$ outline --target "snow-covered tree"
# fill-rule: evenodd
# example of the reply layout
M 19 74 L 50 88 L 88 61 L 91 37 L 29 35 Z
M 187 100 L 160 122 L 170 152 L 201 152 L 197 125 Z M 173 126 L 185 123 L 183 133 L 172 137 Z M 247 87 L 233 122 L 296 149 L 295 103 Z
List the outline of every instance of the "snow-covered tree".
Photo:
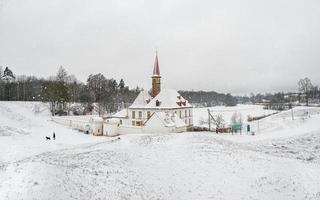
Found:
M 12 71 L 12 70 L 9 69 L 9 67 L 6 67 L 4 71 L 2 76 L 1 77 L 2 79 L 8 82 L 14 81 L 15 80 L 15 76 Z
M 214 115 L 213 118 L 214 118 L 213 122 L 217 129 L 222 128 L 225 126 L 225 120 L 223 118 L 222 114 L 216 114 L 218 115 Z
M 244 121 L 244 119 L 241 113 L 239 112 L 234 112 L 231 118 L 231 123 L 234 124 L 240 124 L 242 125 Z
M 67 82 L 68 80 L 68 74 L 66 70 L 61 66 L 60 67 L 56 75 L 56 80 L 60 82 Z

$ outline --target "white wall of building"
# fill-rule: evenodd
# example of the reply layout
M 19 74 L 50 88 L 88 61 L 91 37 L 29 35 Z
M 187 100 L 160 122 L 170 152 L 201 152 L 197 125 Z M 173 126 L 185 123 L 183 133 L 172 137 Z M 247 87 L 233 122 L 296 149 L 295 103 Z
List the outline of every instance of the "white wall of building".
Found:
M 166 127 L 158 117 L 154 116 L 153 117 L 149 119 L 143 128 L 143 131 L 147 133 L 165 133 L 174 132 L 175 128 L 176 127 Z
M 56 117 L 52 117 L 52 120 L 57 123 L 65 126 L 85 132 L 91 133 L 95 135 L 102 135 L 103 126 L 102 119 L 97 116 L 93 116 L 87 115 L 85 116 L 70 116 Z
M 173 126 L 169 127 L 165 126 L 161 120 L 155 116 L 148 120 L 148 112 L 150 112 L 150 117 L 155 112 L 160 110 L 150 109 L 128 109 L 128 114 L 129 118 L 127 119 L 114 118 L 103 121 L 101 117 L 95 116 L 72 116 L 56 117 L 52 117 L 52 120 L 56 122 L 65 126 L 85 132 L 89 131 L 88 132 L 96 135 L 115 136 L 121 134 L 128 134 L 151 133 L 160 133 L 181 132 L 188 131 L 186 126 L 181 127 L 177 127 Z M 184 109 L 164 110 L 161 109 L 161 113 L 162 112 L 176 113 L 180 119 L 180 111 L 181 113 L 181 119 L 189 126 L 193 124 L 193 117 L 192 108 L 182 108 Z M 140 121 L 142 126 L 132 126 L 132 121 Z M 135 119 L 132 118 L 132 111 L 135 111 Z M 142 114 L 139 117 L 139 112 Z
M 128 125 L 133 125 L 131 121 L 138 122 L 136 121 L 140 122 L 141 121 L 143 123 L 147 121 L 148 119 L 148 112 L 150 112 L 150 115 L 159 110 L 153 109 L 128 109 L 128 113 L 129 119 Z M 176 109 L 162 109 L 159 111 L 173 113 L 175 112 L 188 126 L 194 125 L 193 124 L 193 109 L 191 108 L 180 108 Z M 139 112 L 141 112 L 141 117 L 139 116 Z M 133 112 L 135 113 L 133 117 Z M 181 112 L 181 116 L 180 114 Z

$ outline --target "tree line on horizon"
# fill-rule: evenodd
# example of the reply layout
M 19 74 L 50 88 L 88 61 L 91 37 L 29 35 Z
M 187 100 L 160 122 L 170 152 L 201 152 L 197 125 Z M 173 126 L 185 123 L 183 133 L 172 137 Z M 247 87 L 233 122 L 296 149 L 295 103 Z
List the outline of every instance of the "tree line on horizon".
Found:
M 64 114 L 70 103 L 81 103 L 85 109 L 84 113 L 90 113 L 93 109 L 95 103 L 97 105 L 99 113 L 108 112 L 114 112 L 124 107 L 128 107 L 134 100 L 142 89 L 143 88 L 136 87 L 131 89 L 126 85 L 124 80 L 122 78 L 118 83 L 114 78 L 108 79 L 102 73 L 94 74 L 90 74 L 87 79 L 86 83 L 79 81 L 74 75 L 70 74 L 61 66 L 55 75 L 47 78 L 39 78 L 35 76 L 30 76 L 20 75 L 15 77 L 11 70 L 7 68 L 5 70 L 0 66 L 0 96 L 0 100 L 5 101 L 37 101 L 50 102 L 51 110 L 53 114 Z M 230 94 L 223 94 L 212 91 L 211 92 L 199 91 L 179 91 L 179 93 L 187 99 L 191 103 L 199 107 L 220 105 L 235 106 L 237 103 L 237 99 Z
M 276 110 L 281 110 L 286 108 L 283 106 L 293 106 L 293 104 L 305 105 L 308 106 L 311 104 L 316 105 L 320 105 L 320 88 L 312 84 L 311 80 L 307 77 L 300 79 L 297 83 L 297 92 L 287 92 L 265 93 L 266 94 L 256 93 L 258 94 L 251 93 L 250 96 L 236 96 L 238 103 L 244 103 L 248 102 L 254 104 L 264 104 L 270 106 L 270 108 L 276 108 Z
M 85 83 L 78 80 L 74 75 L 70 74 L 61 66 L 55 75 L 48 78 L 39 78 L 35 76 L 30 76 L 20 75 L 16 77 L 8 67 L 4 70 L 0 65 L 0 101 L 37 101 L 50 102 L 50 108 L 52 113 L 62 115 L 66 114 L 72 103 L 80 103 L 84 109 L 83 111 L 78 111 L 74 114 L 83 114 L 90 113 L 96 106 L 99 114 L 106 112 L 115 112 L 122 108 L 128 107 L 135 99 L 142 89 L 138 87 L 130 89 L 121 78 L 119 82 L 112 78 L 108 79 L 101 73 L 89 75 Z M 308 105 L 310 99 L 320 99 L 320 92 L 319 88 L 312 85 L 310 79 L 306 78 L 300 80 L 298 84 L 300 93 L 295 96 L 290 96 L 290 100 L 287 97 L 289 93 L 260 94 L 252 94 L 249 96 L 233 96 L 229 93 L 225 94 L 212 91 L 188 91 L 184 90 L 178 91 L 181 95 L 196 107 L 208 107 L 220 105 L 230 106 L 234 106 L 240 103 L 262 103 L 267 100 L 274 103 L 284 103 L 295 100 L 301 101 L 304 97 Z
M 102 73 L 94 74 L 90 74 L 87 79 L 86 83 L 79 81 L 74 75 L 70 74 L 61 66 L 56 74 L 48 78 L 38 78 L 34 76 L 29 76 L 21 75 L 16 77 L 14 76 L 9 76 L 0 68 L 0 89 L 0 100 L 5 101 L 37 101 L 50 102 L 50 109 L 53 114 L 65 114 L 68 106 L 72 103 L 81 103 L 84 108 L 86 113 L 89 113 L 93 110 L 94 102 L 98 105 L 100 114 L 105 111 L 110 112 L 117 110 L 119 106 L 124 105 L 133 101 L 141 90 L 139 87 L 132 89 L 125 85 L 124 79 L 120 79 L 119 84 L 114 78 L 108 79 Z M 77 113 L 80 114 L 86 114 L 84 113 Z
M 181 95 L 195 106 L 200 107 L 211 107 L 220 105 L 231 106 L 236 106 L 238 102 L 236 98 L 229 93 L 225 94 L 221 93 L 218 93 L 214 91 L 189 91 L 181 90 L 179 91 L 178 91 Z

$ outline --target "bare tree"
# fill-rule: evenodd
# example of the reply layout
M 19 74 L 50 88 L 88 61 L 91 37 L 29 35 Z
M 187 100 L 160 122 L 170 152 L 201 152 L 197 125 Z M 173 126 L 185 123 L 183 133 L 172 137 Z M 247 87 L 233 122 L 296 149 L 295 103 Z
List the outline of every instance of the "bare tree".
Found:
M 213 117 L 214 118 L 213 122 L 216 127 L 216 129 L 223 128 L 225 125 L 225 120 L 223 118 L 222 114 L 218 114 Z
M 299 91 L 305 94 L 306 104 L 308 107 L 309 101 L 309 92 L 312 90 L 313 86 L 310 79 L 306 77 L 307 78 L 301 79 L 300 79 L 298 83 Z
M 61 65 L 56 75 L 56 80 L 60 82 L 67 82 L 68 78 L 68 74 L 66 70 Z

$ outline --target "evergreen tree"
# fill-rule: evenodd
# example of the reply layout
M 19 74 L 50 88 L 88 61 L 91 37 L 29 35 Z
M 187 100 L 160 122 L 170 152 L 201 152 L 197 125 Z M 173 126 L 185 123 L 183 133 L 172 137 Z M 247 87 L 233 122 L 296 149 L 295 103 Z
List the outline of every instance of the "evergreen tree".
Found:
M 231 95 L 229 92 L 226 96 L 225 101 L 226 106 L 236 106 L 237 105 L 237 101 L 236 98 L 235 98 L 232 96 Z
M 121 79 L 119 83 L 119 88 L 121 93 L 123 93 L 125 87 L 125 83 L 123 79 Z

